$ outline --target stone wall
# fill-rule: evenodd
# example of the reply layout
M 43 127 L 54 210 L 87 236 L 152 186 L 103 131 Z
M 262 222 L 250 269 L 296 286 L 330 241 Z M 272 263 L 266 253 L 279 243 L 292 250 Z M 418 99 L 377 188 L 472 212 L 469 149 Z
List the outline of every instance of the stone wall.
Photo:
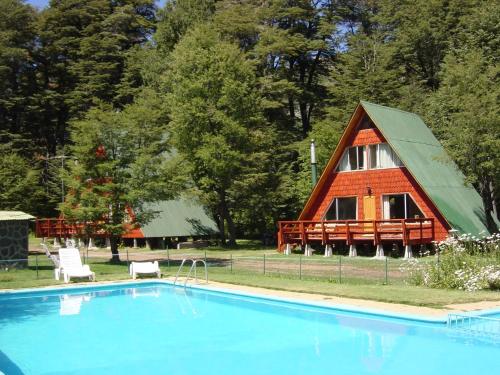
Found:
M 6 267 L 21 266 L 27 263 L 23 261 L 19 262 L 1 262 L 7 260 L 13 260 L 28 259 L 28 221 L 14 220 L 16 221 L 0 221 L 0 267 L 4 268 Z

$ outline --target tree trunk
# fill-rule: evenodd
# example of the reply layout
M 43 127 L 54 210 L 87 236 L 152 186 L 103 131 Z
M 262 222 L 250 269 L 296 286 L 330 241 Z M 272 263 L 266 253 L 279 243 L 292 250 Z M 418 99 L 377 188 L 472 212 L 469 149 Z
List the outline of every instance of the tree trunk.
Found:
M 495 233 L 498 229 L 493 218 L 492 214 L 494 213 L 494 209 L 493 205 L 495 204 L 493 199 L 493 195 L 491 189 L 491 185 L 489 179 L 490 178 L 486 178 L 481 184 L 481 195 L 483 203 L 484 211 L 485 211 L 486 225 L 490 233 Z
M 116 263 L 120 262 L 120 260 L 118 248 L 118 244 L 119 238 L 117 237 L 112 236 L 111 238 L 110 236 L 110 244 L 112 256 L 111 261 L 112 263 Z
M 224 218 L 222 214 L 221 213 L 220 207 L 219 206 L 217 222 L 219 228 L 220 236 L 220 242 L 221 246 L 225 246 L 226 244 L 225 229 Z
M 219 195 L 220 202 L 219 203 L 221 219 L 226 221 L 228 226 L 228 230 L 229 238 L 227 244 L 232 247 L 236 247 L 236 232 L 234 224 L 230 212 L 228 208 L 226 199 L 225 192 L 221 192 Z

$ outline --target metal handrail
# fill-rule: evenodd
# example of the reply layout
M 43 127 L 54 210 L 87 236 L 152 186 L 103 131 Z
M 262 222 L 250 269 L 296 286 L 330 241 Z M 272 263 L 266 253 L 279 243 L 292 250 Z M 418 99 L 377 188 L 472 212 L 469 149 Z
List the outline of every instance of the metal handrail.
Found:
M 489 335 L 495 336 L 500 338 L 500 319 L 486 316 L 471 315 L 451 313 L 448 316 L 448 320 L 447 325 L 449 328 L 453 328 L 478 334 Z
M 192 264 L 186 276 L 184 284 L 184 287 L 186 287 L 188 279 L 189 279 L 194 269 L 195 283 L 199 282 L 198 281 L 197 272 L 197 263 L 200 262 L 203 264 L 205 273 L 205 281 L 208 285 L 208 276 L 207 265 L 205 261 L 201 259 L 194 259 L 184 258 L 181 263 L 175 277 L 174 282 L 173 284 L 176 285 L 178 278 L 182 268 L 187 261 L 191 261 L 193 263 Z

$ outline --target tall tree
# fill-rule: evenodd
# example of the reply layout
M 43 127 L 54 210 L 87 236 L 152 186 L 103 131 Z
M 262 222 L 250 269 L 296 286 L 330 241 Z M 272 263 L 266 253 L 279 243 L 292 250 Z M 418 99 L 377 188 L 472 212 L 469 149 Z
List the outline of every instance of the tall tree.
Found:
M 44 90 L 40 98 L 41 114 L 48 129 L 45 133 L 50 152 L 55 154 L 57 146 L 64 146 L 68 137 L 67 124 L 71 118 L 77 118 L 92 106 L 100 102 L 110 103 L 118 107 L 123 106 L 123 92 L 117 92 L 123 79 L 128 51 L 135 46 L 145 43 L 153 31 L 155 6 L 152 0 L 130 0 L 115 2 L 103 0 L 52 0 L 49 7 L 42 12 L 39 25 L 40 33 L 39 39 L 40 47 L 38 56 L 40 73 Z
M 234 209 L 238 206 L 239 188 L 244 188 L 246 192 L 257 191 L 261 181 L 265 180 L 266 150 L 269 141 L 266 137 L 254 67 L 239 50 L 236 45 L 222 41 L 211 25 L 202 25 L 189 32 L 177 45 L 171 56 L 171 69 L 164 81 L 168 83 L 166 87 L 175 147 L 187 162 L 189 175 L 194 184 L 202 193 L 204 200 L 212 206 L 218 216 L 219 225 L 223 243 L 225 243 L 225 231 L 227 226 L 229 237 L 228 245 L 236 245 L 236 229 L 233 218 Z
M 165 54 L 171 52 L 182 37 L 188 30 L 193 28 L 199 23 L 203 23 L 209 21 L 215 12 L 215 4 L 218 0 L 172 0 L 166 2 L 165 6 L 159 12 L 158 28 L 154 38 L 161 53 Z
M 23 135 L 29 139 L 32 133 L 36 134 L 36 114 L 30 107 L 37 90 L 36 73 L 36 63 L 34 59 L 36 32 L 35 24 L 37 16 L 33 8 L 20 0 L 0 0 L 0 134 Z M 33 150 L 30 146 L 26 148 Z
M 153 92 L 145 91 L 134 103 L 127 106 L 120 112 L 113 110 L 109 105 L 91 109 L 82 120 L 75 121 L 72 126 L 72 153 L 76 161 L 70 164 L 69 174 L 65 177 L 68 188 L 67 200 L 59 207 L 67 219 L 87 224 L 86 231 L 88 236 L 103 230 L 110 237 L 112 261 L 119 261 L 118 245 L 120 237 L 126 229 L 124 225 L 127 221 L 131 224 L 145 224 L 155 213 L 146 207 L 147 203 L 170 198 L 174 194 L 168 182 L 169 174 L 168 149 L 163 104 Z M 128 220 L 129 209 L 133 212 L 132 221 Z
M 274 105 L 269 108 L 268 117 L 278 119 L 283 116 L 287 127 L 293 132 L 298 131 L 301 139 L 306 137 L 311 128 L 313 115 L 320 113 L 321 105 L 326 93 L 322 84 L 321 78 L 335 54 L 337 45 L 336 34 L 336 17 L 329 1 L 296 0 L 292 1 L 278 0 L 265 1 L 261 0 L 247 0 L 243 1 L 227 0 L 219 4 L 219 11 L 215 18 L 216 25 L 223 34 L 233 38 L 259 62 L 259 73 L 267 87 L 269 97 L 273 99 Z

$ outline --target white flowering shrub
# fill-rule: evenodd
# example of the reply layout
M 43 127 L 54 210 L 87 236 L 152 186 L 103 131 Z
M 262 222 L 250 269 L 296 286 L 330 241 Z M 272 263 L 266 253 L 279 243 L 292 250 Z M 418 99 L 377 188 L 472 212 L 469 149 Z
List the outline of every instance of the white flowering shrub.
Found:
M 399 268 L 407 274 L 407 281 L 415 285 L 423 285 L 435 288 L 449 288 L 473 291 L 484 289 L 500 289 L 500 233 L 488 237 L 480 238 L 466 234 L 456 238 L 450 238 L 436 244 L 436 254 L 432 262 L 424 258 L 410 260 Z

